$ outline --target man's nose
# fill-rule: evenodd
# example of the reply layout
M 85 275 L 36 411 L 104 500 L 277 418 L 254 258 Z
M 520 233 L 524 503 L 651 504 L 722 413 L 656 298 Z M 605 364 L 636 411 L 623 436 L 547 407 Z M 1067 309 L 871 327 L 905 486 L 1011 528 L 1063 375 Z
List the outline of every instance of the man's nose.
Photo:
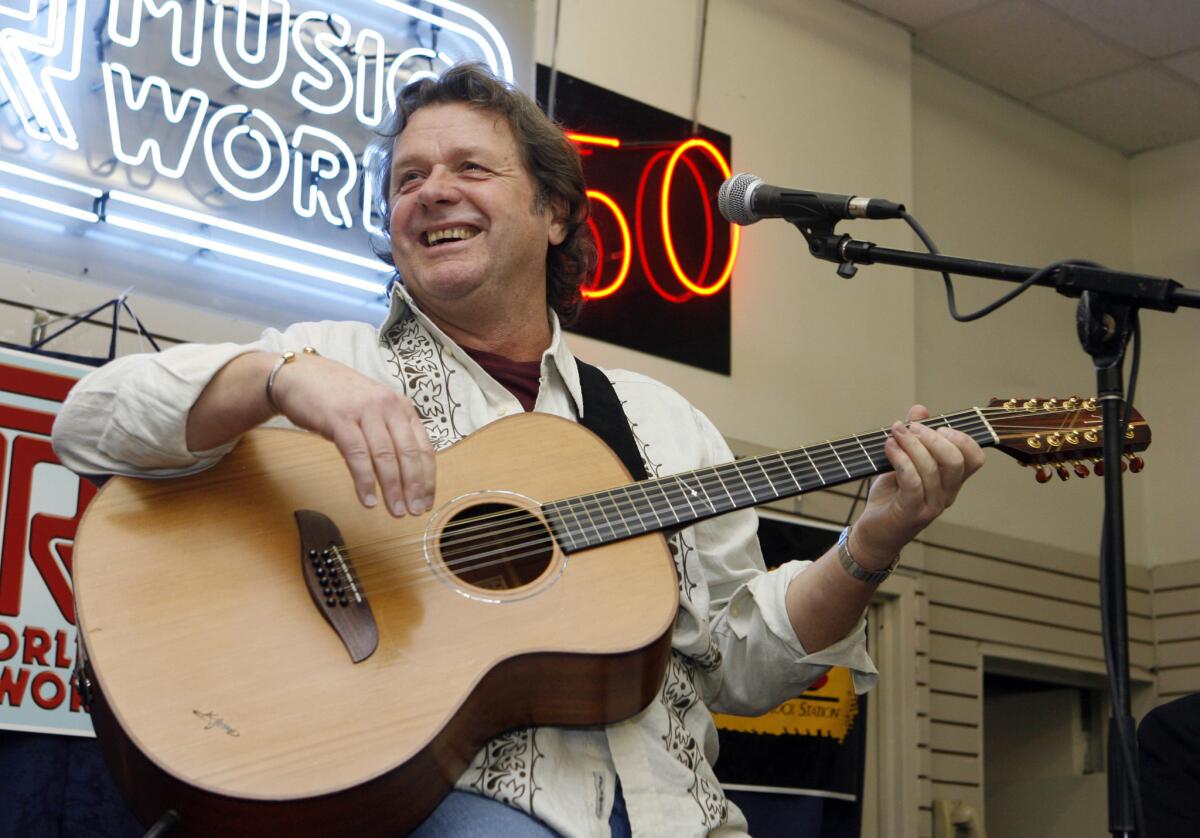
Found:
M 456 201 L 459 193 L 452 173 L 447 167 L 439 165 L 434 167 L 421 184 L 419 192 L 419 200 L 424 204 L 429 205 Z

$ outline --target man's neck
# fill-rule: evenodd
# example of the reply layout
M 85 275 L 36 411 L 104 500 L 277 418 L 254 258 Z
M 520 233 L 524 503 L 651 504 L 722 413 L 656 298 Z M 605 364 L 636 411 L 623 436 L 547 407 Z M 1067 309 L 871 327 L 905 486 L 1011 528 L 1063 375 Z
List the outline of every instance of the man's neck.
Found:
M 552 342 L 552 329 L 544 303 L 535 311 L 501 311 L 483 309 L 477 305 L 457 312 L 416 299 L 422 312 L 450 338 L 457 344 L 501 356 L 514 361 L 538 361 Z

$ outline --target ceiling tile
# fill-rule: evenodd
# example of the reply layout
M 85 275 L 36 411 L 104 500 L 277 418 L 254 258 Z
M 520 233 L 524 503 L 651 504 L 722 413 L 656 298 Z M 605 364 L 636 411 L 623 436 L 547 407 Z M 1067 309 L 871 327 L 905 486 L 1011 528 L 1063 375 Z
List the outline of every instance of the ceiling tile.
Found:
M 849 0 L 852 4 L 871 10 L 903 26 L 913 32 L 918 32 L 940 21 L 987 4 L 993 0 Z
M 1196 50 L 1160 62 L 1175 71 L 1200 85 L 1200 50 Z M 1196 95 L 1200 95 L 1199 89 Z
M 1146 56 L 1156 58 L 1171 55 L 1200 46 L 1200 3 L 1193 0 L 1066 0 L 1040 0 L 1045 4 L 1057 9 L 1095 31 Z
M 1156 67 L 1142 66 L 1109 77 L 1035 99 L 1031 104 L 1099 141 L 1130 154 L 1170 145 L 1200 137 L 1200 97 L 1193 86 Z
M 1142 60 L 1134 51 L 1114 44 L 1070 22 L 1057 12 L 1031 0 L 1002 0 L 1002 1 L 950 19 L 916 35 L 914 42 L 917 48 L 939 61 L 975 79 L 1021 99 L 1055 91 L 1132 66 Z

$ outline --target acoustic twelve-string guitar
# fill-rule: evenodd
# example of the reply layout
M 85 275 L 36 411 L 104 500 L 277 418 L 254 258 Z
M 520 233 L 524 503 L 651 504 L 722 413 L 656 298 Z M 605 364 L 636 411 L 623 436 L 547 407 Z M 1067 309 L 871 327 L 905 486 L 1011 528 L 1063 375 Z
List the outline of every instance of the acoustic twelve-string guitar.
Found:
M 712 516 L 887 471 L 884 430 L 634 484 L 615 455 L 592 433 L 566 420 L 528 413 L 496 422 L 437 455 L 438 487 L 431 515 L 397 520 L 359 505 L 337 448 L 314 434 L 280 430 L 251 431 L 224 461 L 201 475 L 165 480 L 119 478 L 109 481 L 85 511 L 74 550 L 74 581 L 81 646 L 80 685 L 117 783 L 145 823 L 175 809 L 186 834 L 247 832 L 336 834 L 399 833 L 416 825 L 436 806 L 477 750 L 497 733 L 522 725 L 596 725 L 628 718 L 654 698 L 664 677 L 678 597 L 675 569 L 662 533 Z M 928 426 L 952 426 L 1035 467 L 1043 481 L 1102 452 L 1101 422 L 1093 400 L 1010 400 L 929 419 Z M 1151 431 L 1136 413 L 1126 432 L 1126 460 L 1138 471 Z

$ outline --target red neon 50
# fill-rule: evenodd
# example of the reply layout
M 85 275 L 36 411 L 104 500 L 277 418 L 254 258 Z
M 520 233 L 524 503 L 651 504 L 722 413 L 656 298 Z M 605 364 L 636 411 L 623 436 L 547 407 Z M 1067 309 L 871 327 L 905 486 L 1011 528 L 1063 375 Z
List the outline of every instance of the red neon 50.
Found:
M 671 303 L 683 303 L 695 296 L 711 296 L 722 290 L 729 281 L 738 250 L 740 227 L 714 218 L 715 184 L 707 183 L 696 161 L 719 170 L 722 179 L 731 177 L 730 167 L 721 152 L 707 140 L 693 138 L 674 147 L 655 151 L 642 166 L 632 209 L 633 222 L 611 194 L 595 189 L 587 190 L 591 203 L 591 216 L 588 221 L 600 257 L 592 280 L 582 290 L 583 297 L 594 300 L 611 296 L 620 290 L 629 276 L 635 250 L 646 279 L 658 295 Z M 704 257 L 701 265 L 691 273 L 681 264 L 671 224 L 670 201 L 680 163 L 690 172 L 698 191 L 704 219 Z M 622 145 L 619 139 L 568 132 L 568 138 L 580 145 L 583 153 L 589 156 L 605 148 L 618 149 Z M 656 256 L 664 257 L 673 277 L 660 267 L 658 276 L 652 268 L 648 247 L 656 248 Z M 719 238 L 727 235 L 729 244 L 722 264 L 713 264 Z M 608 237 L 608 246 L 597 222 L 598 218 L 606 220 L 606 227 L 615 227 L 616 235 Z M 647 236 L 647 222 L 658 221 L 658 236 Z

